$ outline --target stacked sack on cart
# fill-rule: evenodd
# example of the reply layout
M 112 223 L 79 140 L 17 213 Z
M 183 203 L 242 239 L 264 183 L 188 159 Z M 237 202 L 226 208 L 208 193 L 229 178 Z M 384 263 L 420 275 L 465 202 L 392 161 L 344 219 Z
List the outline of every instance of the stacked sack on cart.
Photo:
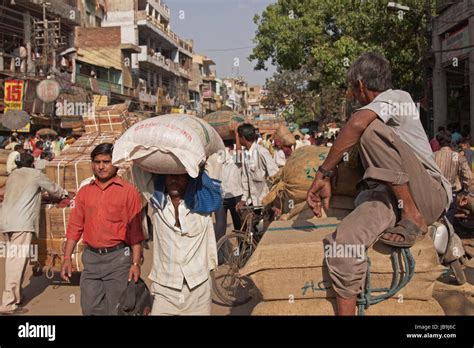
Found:
M 319 219 L 315 218 L 272 222 L 254 253 L 240 273 L 251 278 L 258 290 L 262 301 L 253 310 L 252 315 L 334 315 L 336 302 L 335 295 L 324 259 L 325 253 L 323 242 L 325 236 L 335 231 L 340 220 L 333 217 Z M 436 280 L 442 273 L 444 268 L 438 264 L 437 256 L 431 239 L 426 237 L 410 249 L 416 263 L 414 276 L 408 284 L 388 299 L 368 307 L 364 314 L 371 315 L 443 315 L 444 311 L 433 297 L 433 292 Z M 367 256 L 371 259 L 370 285 L 372 289 L 387 289 L 391 287 L 395 275 L 392 263 L 392 253 L 394 249 L 378 241 L 368 249 Z M 396 254 L 400 265 L 397 273 L 400 279 L 404 276 L 406 269 L 400 255 Z M 374 297 L 382 294 L 374 292 Z
M 254 283 L 262 300 L 253 310 L 252 315 L 334 315 L 336 307 L 335 295 L 324 259 L 325 251 L 323 240 L 325 236 L 336 231 L 338 223 L 354 209 L 354 199 L 358 192 L 356 185 L 361 178 L 361 167 L 357 160 L 357 154 L 355 149 L 338 168 L 337 175 L 333 182 L 333 193 L 329 210 L 325 211 L 322 218 L 316 218 L 305 202 L 306 194 L 313 180 L 317 166 L 324 161 L 325 152 L 312 146 L 306 146 L 297 150 L 288 161 L 283 171 L 292 171 L 294 175 L 281 174 L 280 181 L 266 199 L 271 203 L 278 198 L 286 202 L 291 199 L 298 203 L 278 220 L 272 222 L 252 255 L 240 274 L 251 279 Z M 366 315 L 443 315 L 444 311 L 433 297 L 433 292 L 436 280 L 443 272 L 445 268 L 439 265 L 437 254 L 431 239 L 427 236 L 410 249 L 415 263 L 413 278 L 402 288 L 387 299 L 364 310 Z M 380 296 L 393 286 L 396 279 L 401 280 L 407 273 L 409 264 L 404 262 L 404 257 L 399 250 L 377 242 L 367 250 L 367 255 L 370 260 L 370 278 L 366 278 L 374 296 Z M 304 156 L 303 153 L 312 153 L 311 157 Z M 297 171 L 304 171 L 305 175 L 298 175 Z M 393 257 L 397 260 L 398 265 L 393 264 Z

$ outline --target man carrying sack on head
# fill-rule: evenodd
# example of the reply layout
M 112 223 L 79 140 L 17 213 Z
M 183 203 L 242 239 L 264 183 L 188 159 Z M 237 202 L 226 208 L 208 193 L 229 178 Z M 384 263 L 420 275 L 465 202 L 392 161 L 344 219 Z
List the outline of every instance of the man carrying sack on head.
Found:
M 104 143 L 97 146 L 91 153 L 92 167 L 95 178 L 87 185 L 80 189 L 74 201 L 74 206 L 71 212 L 67 229 L 64 261 L 61 271 L 61 277 L 67 281 L 71 275 L 71 256 L 78 241 L 82 238 L 87 247 L 84 251 L 82 258 L 84 266 L 80 283 L 82 311 L 84 315 L 116 315 L 120 297 L 127 287 L 127 281 L 133 280 L 137 282 L 140 276 L 140 264 L 142 251 L 141 243 L 144 239 L 141 220 L 141 202 L 140 195 L 134 187 L 116 175 L 118 168 L 112 165 L 113 144 Z
M 357 246 L 362 244 L 366 249 L 379 238 L 385 243 L 397 247 L 410 247 L 427 233 L 428 226 L 439 219 L 449 206 L 451 199 L 451 185 L 442 175 L 435 161 L 427 138 L 419 117 L 419 113 L 410 95 L 406 91 L 392 89 L 390 63 L 382 56 L 375 53 L 366 53 L 353 63 L 347 74 L 354 96 L 363 107 L 355 112 L 341 131 L 330 151 L 324 163 L 320 166 L 315 179 L 308 193 L 307 202 L 317 216 L 321 216 L 321 207 L 328 208 L 331 195 L 330 179 L 336 166 L 350 150 L 353 146 L 358 145 L 360 157 L 365 171 L 363 178 L 367 188 L 356 197 L 354 211 L 342 220 L 335 233 L 326 237 L 325 243 L 331 245 Z M 363 291 L 367 267 L 367 259 L 347 256 L 342 257 L 326 257 L 326 261 L 337 298 L 337 311 L 339 315 L 354 315 L 357 295 Z
M 201 170 L 198 176 L 194 178 L 187 174 L 153 174 L 142 170 L 134 165 L 133 174 L 140 191 L 150 203 L 148 213 L 152 221 L 154 237 L 153 265 L 149 277 L 153 282 L 150 290 L 154 298 L 151 315 L 211 315 L 212 290 L 210 273 L 217 265 L 217 253 L 214 229 L 211 213 L 216 211 L 222 206 L 222 193 L 219 183 L 210 177 L 206 171 Z

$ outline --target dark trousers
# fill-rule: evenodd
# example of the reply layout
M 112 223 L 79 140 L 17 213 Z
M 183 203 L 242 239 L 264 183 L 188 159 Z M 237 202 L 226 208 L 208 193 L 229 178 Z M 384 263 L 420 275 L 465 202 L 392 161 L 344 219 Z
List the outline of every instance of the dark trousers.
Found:
M 236 204 L 240 201 L 242 196 L 239 196 L 230 198 L 223 200 L 223 204 L 220 210 L 216 214 L 216 223 L 215 232 L 217 241 L 226 234 L 227 222 L 227 212 L 230 211 L 234 228 L 236 230 L 240 230 L 242 222 L 239 214 L 236 209 Z
M 84 267 L 80 280 L 81 304 L 83 315 L 117 315 L 117 307 L 120 297 L 127 287 L 128 281 L 128 275 L 130 270 L 132 258 L 132 252 L 130 247 L 104 254 L 100 254 L 93 252 L 86 248 L 82 256 Z

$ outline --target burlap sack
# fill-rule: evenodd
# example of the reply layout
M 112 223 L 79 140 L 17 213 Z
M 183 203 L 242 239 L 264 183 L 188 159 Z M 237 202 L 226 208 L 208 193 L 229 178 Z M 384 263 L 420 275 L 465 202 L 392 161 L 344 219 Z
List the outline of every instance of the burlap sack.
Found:
M 264 300 L 275 299 L 287 299 L 291 294 L 296 298 L 308 298 L 335 297 L 324 261 L 325 250 L 323 244 L 323 240 L 325 236 L 335 231 L 339 220 L 335 218 L 314 219 L 291 221 L 276 221 L 271 224 L 263 237 L 254 253 L 240 273 L 245 276 L 250 276 L 254 282 Z M 425 299 L 431 296 L 435 280 L 440 276 L 444 268 L 438 265 L 438 259 L 432 242 L 427 236 L 410 249 L 416 261 L 415 276 L 408 285 L 399 292 L 395 297 L 401 295 L 407 299 Z M 390 288 L 392 282 L 393 274 L 391 255 L 394 249 L 378 241 L 367 251 L 371 261 L 371 280 L 372 288 Z M 358 250 L 361 257 L 365 256 L 362 251 Z M 401 265 L 401 256 L 397 257 Z
M 253 123 L 255 127 L 259 130 L 260 134 L 271 134 L 275 133 L 278 128 L 283 124 L 284 126 L 287 122 L 283 119 L 275 119 L 273 120 L 255 120 Z
M 207 122 L 216 130 L 220 137 L 224 140 L 235 140 L 235 129 L 241 124 L 245 123 L 244 117 L 232 111 L 217 111 L 219 112 L 210 113 L 202 118 Z
M 322 214 L 323 218 L 329 217 L 333 217 L 339 220 L 341 220 L 350 213 L 355 208 L 354 201 L 354 197 L 342 196 L 332 196 L 330 202 L 330 206 L 328 210 L 323 209 Z M 293 220 L 309 220 L 315 218 L 314 214 L 312 210 L 305 201 L 304 201 L 294 206 L 288 213 L 282 215 L 278 220 L 284 221 Z
M 356 197 L 359 192 L 357 185 L 362 179 L 364 171 L 361 161 L 360 162 L 358 147 L 354 146 L 350 152 L 348 153 L 348 157 L 340 163 L 337 167 L 336 174 L 332 182 L 333 183 L 332 190 L 332 195 L 343 195 L 347 196 Z
M 335 315 L 336 311 L 336 303 L 335 299 L 316 299 L 294 300 L 287 299 L 287 300 L 261 302 L 252 310 L 252 315 Z M 365 310 L 365 315 L 397 315 L 401 316 L 412 315 L 427 315 L 431 316 L 440 315 L 445 315 L 444 311 L 438 302 L 432 298 L 425 300 L 407 300 L 389 299 L 372 306 Z
M 275 139 L 279 139 L 282 143 L 282 145 L 287 146 L 292 146 L 296 144 L 296 140 L 294 136 L 288 129 L 285 125 L 281 124 L 275 133 Z
M 288 205 L 289 200 L 295 205 L 306 200 L 307 193 L 313 181 L 318 168 L 324 161 L 328 153 L 328 149 L 323 147 L 309 146 L 305 146 L 296 150 L 290 157 L 279 173 L 279 177 L 275 176 L 274 184 L 268 195 L 263 200 L 263 205 L 271 204 L 276 198 L 285 200 L 282 206 Z

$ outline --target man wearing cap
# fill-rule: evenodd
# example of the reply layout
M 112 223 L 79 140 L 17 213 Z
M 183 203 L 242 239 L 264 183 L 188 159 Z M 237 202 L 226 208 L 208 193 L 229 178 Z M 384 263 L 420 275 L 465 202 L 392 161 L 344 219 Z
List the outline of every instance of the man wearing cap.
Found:
M 117 315 L 117 307 L 121 295 L 127 287 L 128 282 L 133 279 L 136 283 L 140 277 L 141 243 L 144 239 L 141 222 L 141 202 L 140 195 L 134 187 L 116 175 L 118 168 L 112 165 L 113 144 L 104 143 L 97 146 L 91 153 L 92 167 L 95 179 L 80 189 L 75 199 L 69 220 L 66 235 L 67 239 L 64 260 L 61 271 L 61 277 L 68 282 L 72 269 L 71 258 L 76 245 L 81 238 L 87 246 L 82 256 L 84 267 L 80 282 L 82 311 L 84 315 Z

